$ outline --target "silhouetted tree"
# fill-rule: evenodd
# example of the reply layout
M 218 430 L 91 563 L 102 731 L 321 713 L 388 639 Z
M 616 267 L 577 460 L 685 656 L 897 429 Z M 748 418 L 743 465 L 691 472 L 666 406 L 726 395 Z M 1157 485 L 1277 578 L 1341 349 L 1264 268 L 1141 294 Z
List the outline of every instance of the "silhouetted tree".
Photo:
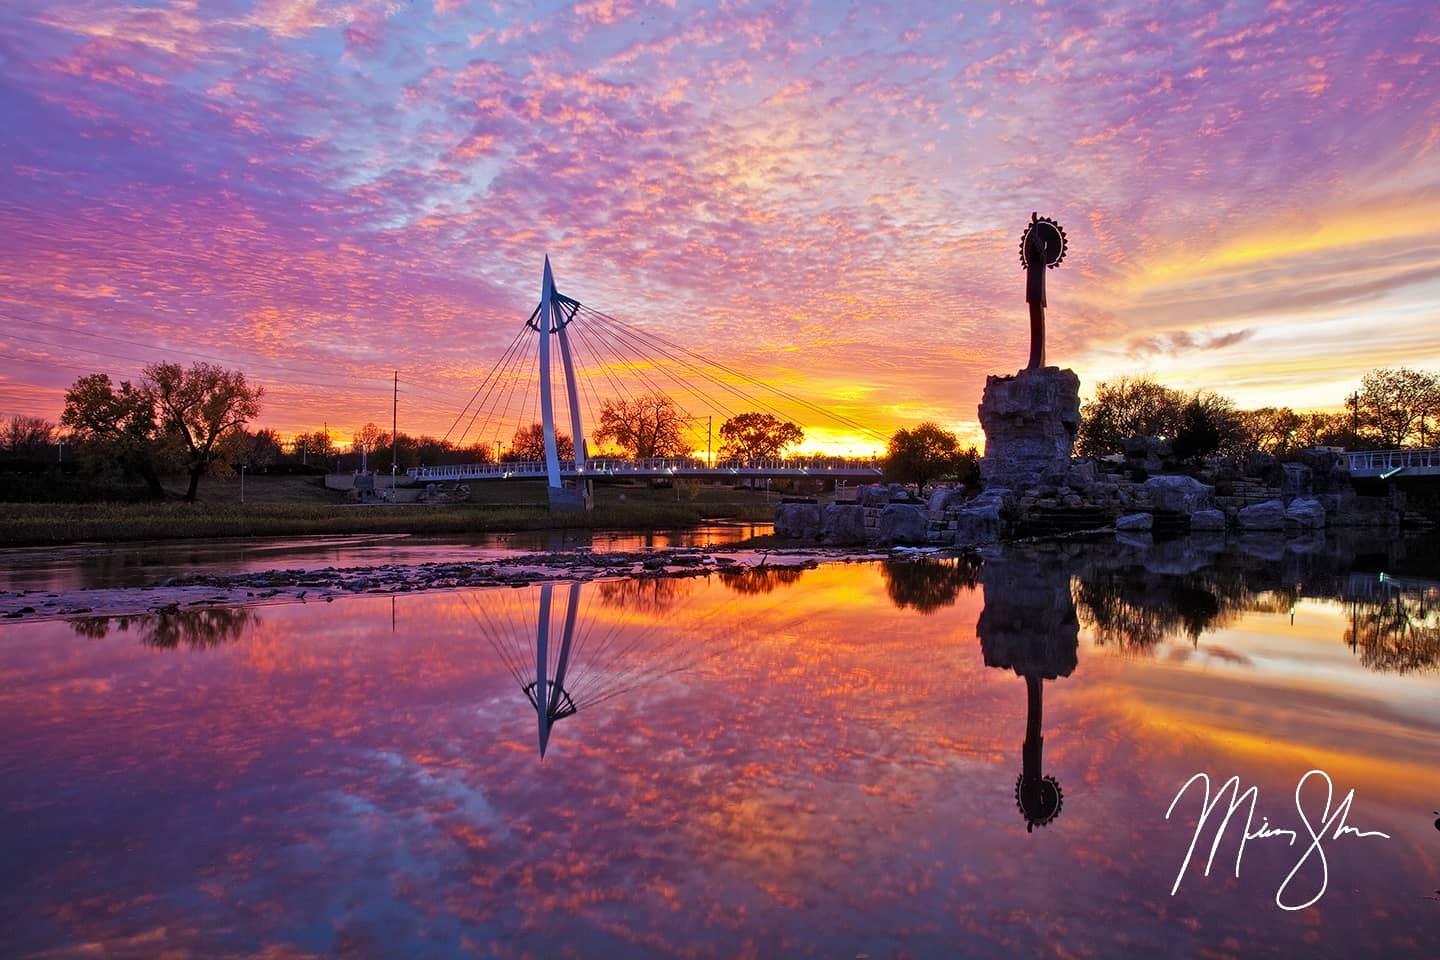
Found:
M 800 426 L 767 413 L 746 412 L 727 419 L 718 430 L 721 457 L 749 462 L 780 457 L 787 448 L 803 442 L 804 432 Z
M 292 444 L 292 456 L 303 463 L 324 466 L 336 453 L 333 439 L 326 429 L 323 429 L 297 435 Z
M 351 451 L 362 456 L 362 464 L 367 465 L 369 457 L 375 454 L 383 446 L 389 445 L 390 439 L 387 432 L 383 430 L 380 426 L 372 421 L 367 423 L 352 436 Z
M 177 364 L 161 363 L 144 368 L 144 390 L 150 397 L 160 429 L 180 445 L 189 479 L 184 501 L 195 502 L 200 479 L 215 457 L 217 440 L 258 415 L 263 388 L 249 385 L 242 372 L 229 370 L 207 363 L 195 363 L 187 370 Z
M 933 423 L 925 422 L 911 429 L 899 429 L 889 440 L 883 470 L 885 478 L 893 482 L 914 483 L 921 491 L 929 483 L 940 480 L 952 480 L 970 485 L 978 479 L 978 453 L 975 447 L 961 450 L 957 436 Z
M 157 424 L 154 400 L 145 389 L 122 380 L 117 390 L 107 374 L 98 373 L 79 378 L 67 391 L 61 421 L 84 443 L 85 457 L 93 470 L 107 463 L 116 465 L 122 472 L 141 477 L 151 496 L 158 499 L 165 495 L 159 478 L 162 440 Z
M 1207 391 L 1197 391 L 1183 407 L 1172 447 L 1174 455 L 1182 461 L 1196 461 L 1213 455 L 1220 451 L 1239 452 L 1246 446 L 1244 426 L 1230 399 Z
M 1122 452 L 1124 441 L 1135 436 L 1150 436 L 1173 440 L 1181 424 L 1181 415 L 1188 399 L 1182 392 L 1166 387 L 1147 377 L 1125 378 L 1113 382 L 1108 381 L 1097 384 L 1094 397 L 1082 406 L 1082 418 L 1076 442 L 1076 452 L 1083 456 L 1100 457 Z
M 545 461 L 544 435 L 543 424 L 533 423 L 529 426 L 517 430 L 505 455 L 507 460 L 518 461 Z M 574 457 L 574 444 L 569 436 L 556 433 L 557 456 L 561 459 L 569 459 Z
M 55 424 L 42 418 L 13 415 L 4 427 L 3 435 L 0 439 L 6 451 L 14 455 L 31 456 L 49 453 L 54 445 L 56 429 Z
M 638 459 L 681 456 L 689 452 L 690 446 L 684 434 L 685 415 L 670 397 L 656 392 L 631 399 L 606 400 L 602 403 L 598 425 L 593 434 L 596 445 L 614 441 L 628 456 Z
M 1440 378 L 1434 374 L 1400 367 L 1376 369 L 1364 375 L 1358 395 L 1358 411 L 1361 429 L 1370 432 L 1382 447 L 1400 447 L 1422 435 L 1426 420 L 1440 410 Z

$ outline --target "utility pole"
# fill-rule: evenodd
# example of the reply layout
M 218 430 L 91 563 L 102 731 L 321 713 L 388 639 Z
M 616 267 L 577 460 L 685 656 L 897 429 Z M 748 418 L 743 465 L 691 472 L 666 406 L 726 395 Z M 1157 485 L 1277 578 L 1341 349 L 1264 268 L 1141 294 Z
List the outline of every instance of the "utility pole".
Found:
M 398 440 L 398 369 L 394 373 L 394 380 L 392 400 L 392 433 L 391 437 L 392 455 L 392 470 L 391 499 L 392 505 L 397 504 L 396 493 L 396 483 Z
M 713 468 L 713 459 L 711 453 L 711 449 L 713 422 L 713 415 L 707 415 L 707 468 Z

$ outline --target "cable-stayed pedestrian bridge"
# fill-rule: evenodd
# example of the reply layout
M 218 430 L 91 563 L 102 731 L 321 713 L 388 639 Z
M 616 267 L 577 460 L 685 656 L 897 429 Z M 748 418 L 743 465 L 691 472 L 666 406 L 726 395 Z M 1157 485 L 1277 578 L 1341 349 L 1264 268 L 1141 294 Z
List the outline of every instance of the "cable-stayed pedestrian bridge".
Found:
M 726 343 L 732 355 L 751 356 L 775 370 L 763 380 L 697 352 L 679 340 L 605 314 L 557 291 L 548 256 L 544 267 L 540 301 L 460 411 L 444 440 L 474 451 L 474 462 L 421 467 L 407 471 L 415 482 L 526 479 L 544 478 L 552 508 L 585 509 L 591 502 L 593 480 L 607 478 L 768 478 L 805 477 L 868 482 L 880 477 L 877 461 L 819 457 L 781 459 L 810 430 L 810 439 L 862 448 L 883 448 L 887 438 L 851 415 L 869 411 L 863 399 L 826 407 L 798 393 L 816 381 L 810 356 L 780 350 L 752 333 L 703 331 L 710 341 Z M 679 313 L 664 318 L 670 333 L 683 333 L 696 319 Z M 784 353 L 795 368 L 778 362 Z
M 883 472 L 880 461 L 873 459 L 817 458 L 728 461 L 710 465 L 695 458 L 653 458 L 638 460 L 599 458 L 587 460 L 582 470 L 574 460 L 559 460 L 560 474 L 565 478 L 729 478 L 815 478 L 867 482 L 877 481 Z M 505 479 L 543 479 L 549 477 L 546 461 L 515 461 L 511 462 L 431 466 L 410 469 L 406 472 L 416 483 Z
M 1357 478 L 1373 478 L 1388 479 L 1396 477 L 1440 476 L 1440 448 L 1410 448 L 1388 450 L 1348 452 L 1344 455 L 1347 459 L 1350 475 Z

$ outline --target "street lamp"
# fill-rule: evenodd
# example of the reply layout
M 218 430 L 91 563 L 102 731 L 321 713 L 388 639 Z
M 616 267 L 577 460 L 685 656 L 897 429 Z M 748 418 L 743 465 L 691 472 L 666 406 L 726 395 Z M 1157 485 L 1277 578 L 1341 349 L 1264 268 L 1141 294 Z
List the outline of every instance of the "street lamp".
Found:
M 240 501 L 242 504 L 245 502 L 244 491 L 246 464 L 242 463 L 240 467 Z

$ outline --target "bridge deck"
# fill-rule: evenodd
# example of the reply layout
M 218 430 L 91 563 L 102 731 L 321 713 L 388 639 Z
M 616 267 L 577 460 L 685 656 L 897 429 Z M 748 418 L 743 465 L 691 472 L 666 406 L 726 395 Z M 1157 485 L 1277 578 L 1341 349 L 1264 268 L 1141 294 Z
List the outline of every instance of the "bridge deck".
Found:
M 710 466 L 689 458 L 658 458 L 646 460 L 588 459 L 583 470 L 578 469 L 574 460 L 560 461 L 561 475 L 567 478 L 586 477 L 598 478 L 611 477 L 655 478 L 660 477 L 702 478 L 747 478 L 816 477 L 830 479 L 856 479 L 872 482 L 878 480 L 882 472 L 879 460 L 849 461 L 827 459 L 758 461 L 749 463 L 731 462 Z M 415 482 L 434 482 L 464 480 L 543 479 L 548 476 L 544 461 L 429 466 L 406 470 Z
M 1440 448 L 1413 448 L 1376 451 L 1362 451 L 1345 453 L 1351 476 L 1388 479 L 1393 476 L 1440 476 Z

